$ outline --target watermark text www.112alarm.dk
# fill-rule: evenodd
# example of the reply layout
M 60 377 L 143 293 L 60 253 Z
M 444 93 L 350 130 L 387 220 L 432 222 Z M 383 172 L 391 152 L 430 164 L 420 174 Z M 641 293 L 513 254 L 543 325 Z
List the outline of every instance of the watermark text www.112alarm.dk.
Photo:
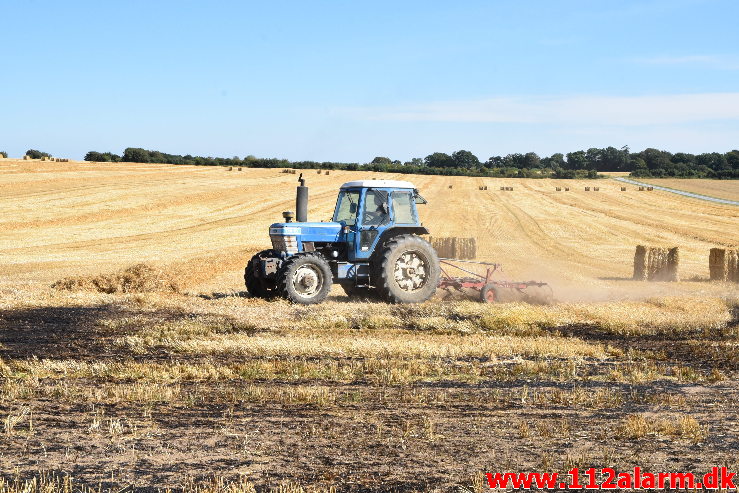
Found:
M 611 468 L 591 468 L 582 470 L 575 468 L 562 475 L 555 473 L 527 473 L 499 472 L 486 474 L 487 483 L 490 488 L 543 489 L 559 490 L 564 489 L 574 490 L 611 489 L 636 489 L 653 490 L 694 488 L 735 490 L 739 480 L 735 481 L 736 473 L 730 471 L 725 467 L 713 466 L 710 471 L 704 474 L 688 472 L 659 472 L 655 473 L 642 471 L 640 467 L 635 467 L 629 472 L 618 472 Z

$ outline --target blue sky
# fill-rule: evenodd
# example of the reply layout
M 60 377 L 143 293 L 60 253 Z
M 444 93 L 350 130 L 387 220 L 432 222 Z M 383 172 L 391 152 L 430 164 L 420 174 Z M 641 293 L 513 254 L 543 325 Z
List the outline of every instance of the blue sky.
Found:
M 124 1 L 112 2 L 0 1 L 0 148 L 17 157 L 30 148 L 79 159 L 89 150 L 120 152 L 130 146 L 183 154 L 367 162 L 378 154 L 402 160 L 466 148 L 481 158 L 530 151 L 544 155 L 597 147 L 629 145 L 632 150 L 654 147 L 675 152 L 726 152 L 739 146 L 739 2 L 732 0 L 550 1 L 268 2 Z

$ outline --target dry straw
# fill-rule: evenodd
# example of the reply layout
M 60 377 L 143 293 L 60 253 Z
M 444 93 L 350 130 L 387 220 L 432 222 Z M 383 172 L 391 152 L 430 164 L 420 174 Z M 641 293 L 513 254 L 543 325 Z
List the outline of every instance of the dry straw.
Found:
M 673 247 L 668 250 L 667 257 L 667 273 L 666 271 L 667 278 L 666 280 L 673 282 L 679 282 L 679 247 Z
M 727 274 L 728 280 L 735 282 L 739 282 L 739 250 L 730 250 L 728 257 L 728 272 Z
M 733 249 L 712 248 L 709 253 L 709 264 L 710 280 L 739 282 L 739 250 Z
M 168 272 L 156 268 L 144 263 L 140 263 L 129 267 L 121 271 L 105 275 L 70 277 L 59 280 L 51 286 L 56 289 L 74 291 L 96 291 L 104 293 L 162 292 L 180 292 L 180 287 L 177 282 Z
M 476 238 L 446 237 L 430 237 L 429 240 L 439 256 L 443 258 L 472 259 L 476 258 Z
M 642 245 L 638 245 L 635 250 L 633 279 L 642 281 L 647 279 L 647 248 Z
M 634 261 L 633 280 L 666 281 L 675 282 L 679 281 L 679 248 L 646 247 L 642 245 L 638 245 L 635 250 Z

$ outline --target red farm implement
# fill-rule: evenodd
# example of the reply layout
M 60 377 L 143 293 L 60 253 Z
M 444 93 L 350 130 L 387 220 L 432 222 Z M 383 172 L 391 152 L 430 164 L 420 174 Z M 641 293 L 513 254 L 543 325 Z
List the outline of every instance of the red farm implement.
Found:
M 466 290 L 475 290 L 478 294 L 480 301 L 487 303 L 494 303 L 510 301 L 521 301 L 538 304 L 547 304 L 553 302 L 553 293 L 551 287 L 547 283 L 535 281 L 509 281 L 492 279 L 495 272 L 502 272 L 502 265 L 497 263 L 491 263 L 457 259 L 441 258 L 440 261 L 442 274 L 439 280 L 438 288 L 446 290 L 450 295 L 453 289 L 459 292 Z M 486 270 L 485 276 L 460 266 L 459 263 L 471 264 L 485 266 Z M 448 274 L 444 266 L 450 267 L 466 273 L 466 277 L 455 277 Z

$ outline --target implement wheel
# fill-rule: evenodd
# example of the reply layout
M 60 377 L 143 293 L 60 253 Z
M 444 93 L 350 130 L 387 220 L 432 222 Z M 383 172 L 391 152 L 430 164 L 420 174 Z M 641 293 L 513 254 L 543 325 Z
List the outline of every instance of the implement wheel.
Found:
M 426 301 L 435 293 L 440 275 L 440 269 L 439 260 L 435 250 L 427 241 L 415 235 L 400 235 L 387 242 L 381 254 L 377 284 L 377 289 L 381 296 L 391 303 L 417 303 Z
M 278 273 L 277 288 L 280 296 L 295 303 L 304 304 L 314 304 L 322 302 L 327 296 L 332 284 L 332 274 L 329 264 L 322 255 L 315 253 L 301 253 L 293 256 L 284 261 Z
M 501 301 L 499 292 L 498 287 L 491 283 L 487 283 L 489 284 L 484 285 L 480 293 L 480 300 L 484 303 L 498 303 Z

